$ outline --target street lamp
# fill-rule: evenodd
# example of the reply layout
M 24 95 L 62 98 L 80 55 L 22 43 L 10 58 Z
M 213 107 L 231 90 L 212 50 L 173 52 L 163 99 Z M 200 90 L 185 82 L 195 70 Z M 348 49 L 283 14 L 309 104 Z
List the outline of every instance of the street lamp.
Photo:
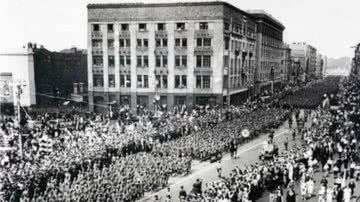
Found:
M 18 137 L 19 151 L 19 155 L 22 160 L 23 153 L 22 150 L 22 141 L 21 126 L 20 121 L 21 123 L 21 95 L 23 92 L 23 87 L 25 87 L 27 85 L 25 80 L 17 80 L 10 83 L 13 87 L 16 92 L 16 103 L 14 100 L 14 106 L 16 113 L 18 128 L 18 133 L 19 139 Z

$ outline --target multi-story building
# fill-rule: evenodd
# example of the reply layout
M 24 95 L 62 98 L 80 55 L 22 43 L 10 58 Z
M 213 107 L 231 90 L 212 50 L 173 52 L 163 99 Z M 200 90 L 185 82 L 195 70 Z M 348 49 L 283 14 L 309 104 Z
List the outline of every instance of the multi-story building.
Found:
M 31 48 L 23 47 L 22 49 L 14 50 L 0 53 L 0 103 L 2 110 L 4 110 L 4 106 L 12 105 L 16 100 L 16 95 L 17 91 L 16 84 L 21 84 L 22 88 L 22 92 L 20 96 L 20 102 L 22 106 L 28 106 L 35 105 L 36 103 L 35 78 L 34 80 L 34 54 Z
M 0 64 L 2 64 L 0 70 L 0 103 L 7 103 L 13 106 L 15 92 L 14 85 L 8 85 L 15 82 L 23 81 L 24 84 L 23 91 L 20 98 L 22 106 L 29 106 L 36 105 L 40 106 L 49 105 L 54 105 L 58 104 L 59 98 L 66 99 L 72 99 L 71 97 L 74 92 L 81 98 L 85 94 L 87 77 L 87 58 L 86 53 L 82 50 L 78 50 L 74 48 L 58 52 L 50 51 L 43 47 L 36 44 L 29 43 L 20 50 L 16 51 L 11 51 L 4 53 L 0 53 Z M 76 101 L 83 101 L 79 99 Z
M 284 25 L 272 16 L 264 11 L 260 10 L 253 10 L 248 12 L 254 16 L 255 20 L 256 18 L 257 28 L 256 58 L 256 94 L 261 93 L 265 91 L 273 91 L 273 89 L 279 87 L 282 82 L 284 71 L 283 66 L 281 63 L 283 59 L 283 32 L 285 28 Z
M 316 73 L 316 48 L 304 42 L 300 42 L 302 43 L 294 43 L 290 44 L 291 52 L 291 54 L 294 60 L 299 62 L 300 64 L 300 76 L 302 81 L 307 81 L 315 77 Z
M 353 56 L 352 61 L 350 75 L 352 77 L 360 78 L 360 43 L 355 46 L 354 57 Z
M 315 77 L 319 79 L 323 78 L 323 73 L 325 68 L 324 65 L 324 57 L 323 55 L 318 53 L 316 56 L 316 64 Z
M 292 81 L 292 77 L 293 71 L 292 67 L 291 50 L 289 45 L 285 43 L 284 42 L 283 48 L 283 52 L 282 54 L 283 58 L 281 63 L 283 66 L 282 65 L 283 75 L 283 79 L 284 83 L 290 82 Z
M 94 103 L 98 105 L 114 102 L 122 104 L 128 104 L 133 108 L 142 105 L 152 109 L 158 104 L 170 106 L 186 103 L 190 108 L 194 105 L 215 104 L 222 105 L 225 99 L 232 104 L 249 95 L 249 89 L 253 84 L 253 80 L 255 69 L 255 60 L 256 24 L 251 15 L 229 4 L 222 2 L 195 2 L 191 3 L 135 4 L 88 4 L 88 83 L 90 110 L 93 110 Z

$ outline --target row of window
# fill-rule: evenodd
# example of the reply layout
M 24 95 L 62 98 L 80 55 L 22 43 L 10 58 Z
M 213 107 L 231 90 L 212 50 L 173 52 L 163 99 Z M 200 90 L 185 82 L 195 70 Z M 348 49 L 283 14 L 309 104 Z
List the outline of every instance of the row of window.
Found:
M 210 68 L 211 66 L 211 56 L 209 55 L 197 55 L 196 58 L 196 67 L 201 68 Z M 168 65 L 168 56 L 166 55 L 155 55 L 155 67 L 167 67 Z M 188 64 L 187 55 L 176 55 L 175 58 L 175 67 L 186 67 Z M 145 68 L 149 67 L 149 57 L 146 55 L 138 55 L 137 57 L 137 61 L 136 66 Z M 119 62 L 120 66 L 130 66 L 131 64 L 131 56 L 129 55 L 120 55 L 119 58 Z M 93 65 L 96 66 L 103 66 L 103 57 L 101 56 L 93 56 Z M 110 67 L 114 67 L 115 65 L 115 57 L 113 56 L 108 56 L 108 66 Z
M 196 78 L 196 83 L 195 84 L 196 88 L 205 89 L 211 88 L 211 76 L 209 75 L 197 75 Z M 174 80 L 174 87 L 178 89 L 182 89 L 187 88 L 187 75 L 175 75 Z M 167 89 L 168 87 L 168 76 L 166 75 L 155 75 L 156 87 L 156 88 Z M 137 75 L 137 88 L 149 88 L 149 76 L 147 75 Z M 120 87 L 123 88 L 131 88 L 131 75 L 129 74 L 120 74 Z M 93 75 L 93 79 L 94 87 L 103 87 L 104 84 L 103 75 Z M 114 89 L 115 85 L 115 76 L 116 75 L 110 74 L 108 78 L 109 82 L 109 87 Z
M 211 47 L 211 38 L 197 38 L 196 41 L 196 47 Z M 180 47 L 185 48 L 187 47 L 187 38 L 175 38 L 175 47 L 180 48 Z M 144 38 L 142 39 L 137 39 L 136 42 L 136 47 L 141 48 L 147 48 L 149 47 L 149 43 L 148 39 Z M 168 47 L 168 42 L 167 38 L 156 38 L 155 41 L 155 46 L 158 47 Z M 119 47 L 122 48 L 128 48 L 132 45 L 129 38 L 120 38 L 119 41 Z M 102 40 L 100 39 L 93 39 L 92 42 L 92 47 L 95 48 L 102 48 Z M 113 50 L 114 46 L 114 40 L 109 38 L 108 43 L 108 48 Z
M 201 22 L 197 24 L 198 29 L 203 30 L 207 30 L 209 29 L 209 25 L 208 22 Z M 183 22 L 179 22 L 175 24 L 176 31 L 177 30 L 186 30 L 186 28 L 187 24 Z M 138 23 L 138 31 L 143 32 L 148 30 L 147 24 L 145 23 Z M 156 28 L 157 31 L 165 31 L 166 29 L 166 23 L 157 23 Z M 129 24 L 125 24 L 127 23 L 123 24 L 120 24 L 120 30 L 123 31 L 129 31 Z M 113 33 L 114 31 L 114 24 L 107 24 L 107 30 L 109 33 Z M 100 25 L 98 24 L 93 24 L 92 27 L 92 31 L 100 31 Z

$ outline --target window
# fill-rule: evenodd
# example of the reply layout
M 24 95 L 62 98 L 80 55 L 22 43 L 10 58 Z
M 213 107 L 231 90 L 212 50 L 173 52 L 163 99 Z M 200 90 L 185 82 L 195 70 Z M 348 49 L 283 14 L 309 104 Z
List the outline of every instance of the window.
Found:
M 175 41 L 175 47 L 187 47 L 187 39 L 185 38 L 176 38 Z
M 161 56 L 160 55 L 156 55 L 156 67 L 161 67 Z
M 126 43 L 126 47 L 130 47 L 130 39 L 126 39 L 125 41 Z
M 203 57 L 203 67 L 211 67 L 211 56 L 205 55 Z
M 167 55 L 163 55 L 162 57 L 163 67 L 167 67 L 168 60 L 167 59 Z
M 197 45 L 198 47 L 202 47 L 202 38 L 197 38 Z
M 166 28 L 165 23 L 158 23 L 157 25 L 157 29 L 158 31 L 162 31 L 166 30 Z
M 202 67 L 202 56 L 198 55 L 197 57 L 196 55 L 196 67 Z
M 162 45 L 163 47 L 167 47 L 167 38 L 163 38 L 162 41 Z
M 199 27 L 200 30 L 208 30 L 208 23 L 206 22 L 200 22 Z
M 155 76 L 156 82 L 156 88 L 161 88 L 161 75 L 157 75 Z
M 109 79 L 109 83 L 108 84 L 110 88 L 114 88 L 115 86 L 115 75 L 114 74 L 110 74 L 108 78 Z
M 93 56 L 93 64 L 95 65 L 102 66 L 103 64 L 103 57 L 101 56 Z
M 175 58 L 175 66 L 178 67 L 182 67 L 187 66 L 187 56 L 185 55 L 179 56 L 181 55 L 176 55 Z
M 137 47 L 142 47 L 142 40 L 141 39 L 137 39 Z
M 229 50 L 229 43 L 230 41 L 228 37 L 226 37 L 224 38 L 225 50 Z
M 176 23 L 176 29 L 177 31 L 181 31 L 185 30 L 185 23 Z
M 144 67 L 148 67 L 148 56 L 143 56 Z
M 204 38 L 203 41 L 203 45 L 206 47 L 210 47 L 211 45 L 211 38 Z
M 114 29 L 113 24 L 108 24 L 107 27 L 108 33 L 113 33 L 114 31 Z
M 156 43 L 156 47 L 161 47 L 161 40 L 160 39 L 156 39 L 155 41 Z
M 177 105 L 184 105 L 185 103 L 186 97 L 184 96 L 175 96 L 175 100 L 174 98 L 175 102 L 174 104 Z
M 143 79 L 142 75 L 137 75 L 137 87 L 139 88 L 143 88 Z
M 125 39 L 119 39 L 119 45 L 120 49 L 121 47 L 125 47 Z
M 148 46 L 148 40 L 147 39 L 143 39 L 143 44 L 146 49 Z
M 102 48 L 102 40 L 92 40 L 92 47 L 95 48 Z
M 119 62 L 120 66 L 125 66 L 125 56 L 121 55 L 119 57 Z
M 224 23 L 224 28 L 227 32 L 228 31 L 230 30 L 230 26 L 229 23 Z
M 129 24 L 121 24 L 121 31 L 128 31 L 129 29 Z
M 210 88 L 211 84 L 210 83 L 210 76 L 208 75 L 197 75 L 196 78 L 196 88 Z
M 108 66 L 110 67 L 114 67 L 115 65 L 115 63 L 114 56 L 108 56 Z
M 179 75 L 175 75 L 175 88 L 180 88 L 180 76 Z
M 93 83 L 95 87 L 103 87 L 103 75 L 93 75 Z
M 123 75 L 125 74 L 120 74 L 120 87 L 123 88 L 130 88 L 131 86 L 131 78 L 130 74 Z
M 108 47 L 109 49 L 113 49 L 114 47 L 114 40 L 113 39 L 109 39 L 108 42 Z
M 144 23 L 140 23 L 138 29 L 139 27 L 139 31 L 143 32 L 146 31 L 146 24 Z
M 184 55 L 182 57 L 182 66 L 185 66 L 186 68 L 187 64 L 187 57 L 188 56 Z
M 157 75 L 155 76 L 156 80 L 156 88 L 161 88 L 166 89 L 167 87 L 167 75 Z
M 203 88 L 210 88 L 211 84 L 210 80 L 210 76 L 209 75 L 205 75 L 204 77 L 203 75 Z
M 130 66 L 131 64 L 131 59 L 130 55 L 127 55 L 126 58 L 126 65 Z
M 182 40 L 182 47 L 187 47 L 187 40 L 188 39 L 184 38 Z
M 168 84 L 168 80 L 167 75 L 162 75 L 162 88 L 167 88 Z
M 211 45 L 211 38 L 198 38 L 197 37 L 196 42 L 197 47 L 210 47 Z
M 93 31 L 100 31 L 100 27 L 99 24 L 93 24 L 92 29 L 93 27 Z
M 181 88 L 186 88 L 187 86 L 187 76 L 186 75 L 182 75 L 181 78 L 182 78 L 181 81 Z
M 196 76 L 196 88 L 201 88 L 201 76 L 197 75 L 199 76 Z
M 142 56 L 137 56 L 137 67 L 142 67 Z
M 155 66 L 158 67 L 167 67 L 168 60 L 167 59 L 167 55 L 156 55 L 155 58 Z
M 196 67 L 211 67 L 211 56 L 207 55 L 200 55 L 196 56 Z
M 148 88 L 149 86 L 148 75 L 144 75 L 144 88 Z

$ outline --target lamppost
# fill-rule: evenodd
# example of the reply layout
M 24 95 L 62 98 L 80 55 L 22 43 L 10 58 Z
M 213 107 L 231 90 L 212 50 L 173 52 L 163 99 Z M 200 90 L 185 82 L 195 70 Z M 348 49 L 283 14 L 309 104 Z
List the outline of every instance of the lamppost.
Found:
M 23 92 L 23 87 L 27 86 L 26 85 L 26 81 L 24 80 L 17 80 L 12 83 L 13 87 L 16 92 L 16 103 L 14 100 L 14 106 L 15 108 L 18 127 L 18 133 L 19 155 L 22 160 L 23 155 L 22 148 L 22 141 L 21 126 L 20 121 L 21 123 L 21 95 Z

